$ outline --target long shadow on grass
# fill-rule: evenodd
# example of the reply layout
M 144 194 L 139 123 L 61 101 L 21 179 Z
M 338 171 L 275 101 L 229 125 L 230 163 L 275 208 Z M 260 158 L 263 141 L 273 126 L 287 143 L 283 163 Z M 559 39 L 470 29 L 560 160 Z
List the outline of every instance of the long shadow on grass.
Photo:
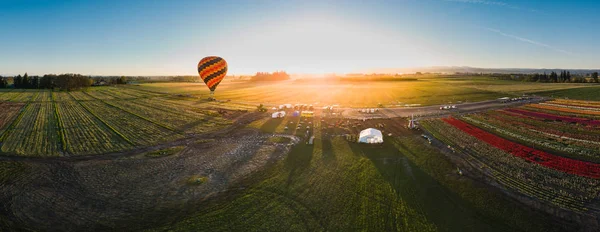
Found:
M 284 119 L 282 118 L 271 118 L 267 120 L 260 128 L 261 131 L 269 133 L 274 133 L 279 125 L 282 123 Z
M 467 202 L 459 196 L 448 189 L 416 165 L 409 157 L 420 159 L 425 159 L 424 155 L 410 149 L 395 138 L 387 138 L 384 144 L 379 145 L 359 144 L 351 143 L 350 146 L 355 154 L 362 154 L 371 160 L 371 161 L 380 174 L 399 195 L 399 196 L 407 206 L 425 214 L 426 218 L 435 224 L 438 229 L 446 231 L 462 231 L 466 230 L 483 231 L 505 230 L 509 229 L 503 224 L 484 217 Z M 387 225 L 393 225 L 400 222 L 386 222 Z
M 314 124 L 310 124 L 307 122 L 312 122 L 312 119 L 307 120 L 301 119 L 302 124 L 301 128 L 297 130 L 295 135 L 301 139 L 301 143 L 293 147 L 286 158 L 284 162 L 284 168 L 289 171 L 288 178 L 286 182 L 286 186 L 292 185 L 297 178 L 305 170 L 309 167 L 317 149 L 315 145 L 307 144 L 310 138 L 313 134 L 314 128 L 313 129 Z M 310 127 L 309 129 L 305 129 L 308 124 Z
M 328 162 L 334 161 L 336 159 L 331 140 L 334 138 L 331 136 L 331 132 L 325 127 L 321 127 L 320 133 L 321 141 L 322 156 L 322 160 L 327 163 Z

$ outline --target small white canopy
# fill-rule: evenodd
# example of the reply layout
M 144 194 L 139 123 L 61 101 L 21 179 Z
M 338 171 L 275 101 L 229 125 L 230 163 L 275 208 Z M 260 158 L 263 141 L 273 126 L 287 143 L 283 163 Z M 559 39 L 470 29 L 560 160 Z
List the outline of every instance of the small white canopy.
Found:
M 383 143 L 383 136 L 381 132 L 381 131 L 378 130 L 373 128 L 369 128 L 360 132 L 358 142 L 361 143 Z
M 293 108 L 292 104 L 283 104 L 279 106 L 279 109 L 289 109 Z
M 275 112 L 272 114 L 272 118 L 281 118 L 285 117 L 286 113 L 283 111 L 278 111 L 280 112 Z

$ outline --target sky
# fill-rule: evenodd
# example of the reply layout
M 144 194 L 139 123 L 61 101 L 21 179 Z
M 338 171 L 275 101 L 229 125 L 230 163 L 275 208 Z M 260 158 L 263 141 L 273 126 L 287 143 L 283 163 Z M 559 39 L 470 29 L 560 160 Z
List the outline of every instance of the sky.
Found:
M 238 75 L 283 70 L 292 73 L 351 73 L 378 69 L 435 66 L 466 66 L 488 68 L 550 68 L 583 69 L 600 68 L 600 1 L 584 0 L 559 1 L 543 0 L 437 0 L 344 1 L 313 0 L 268 1 L 263 0 L 245 1 L 178 1 L 132 0 L 124 1 L 102 0 L 77 1 L 61 0 L 0 0 L 0 75 L 26 73 L 40 75 L 47 73 L 79 73 L 87 75 L 197 75 L 196 66 L 201 58 L 212 55 L 222 56 L 229 63 L 229 74 Z

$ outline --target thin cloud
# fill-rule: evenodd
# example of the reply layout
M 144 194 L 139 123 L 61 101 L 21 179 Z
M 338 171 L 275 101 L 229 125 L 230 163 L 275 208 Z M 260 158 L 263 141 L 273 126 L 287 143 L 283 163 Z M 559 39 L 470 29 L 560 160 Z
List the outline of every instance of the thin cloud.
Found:
M 556 48 L 547 44 L 521 37 L 515 35 L 507 34 L 499 30 L 491 28 L 484 27 L 485 30 L 489 31 L 494 32 L 503 36 L 515 39 L 524 42 L 532 44 L 538 46 L 547 48 L 552 50 L 570 55 L 574 54 L 568 51 Z
M 441 1 L 460 3 L 474 4 L 487 5 L 504 7 L 516 10 L 524 10 L 532 12 L 541 13 L 543 13 L 542 12 L 536 9 L 522 9 L 521 7 L 514 5 L 506 3 L 507 2 L 488 0 L 443 0 Z

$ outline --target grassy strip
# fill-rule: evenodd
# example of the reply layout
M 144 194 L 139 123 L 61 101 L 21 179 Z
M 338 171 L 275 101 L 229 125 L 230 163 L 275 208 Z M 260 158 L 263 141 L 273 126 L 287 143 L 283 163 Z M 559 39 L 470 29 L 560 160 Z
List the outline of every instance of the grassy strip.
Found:
M 57 121 L 58 127 L 59 125 L 58 132 L 59 136 L 61 139 L 61 150 L 63 151 L 67 151 L 68 144 L 67 144 L 64 131 L 64 125 L 59 113 L 58 112 L 58 108 L 53 94 L 51 94 L 51 98 L 54 109 L 54 113 Z
M 175 146 L 177 147 L 172 147 L 164 149 L 153 151 L 149 152 L 145 154 L 146 157 L 155 158 L 168 156 L 173 155 L 181 151 L 186 147 L 182 146 Z
M 135 147 L 136 144 L 132 142 L 132 141 L 122 134 L 120 132 L 110 125 L 100 117 L 97 115 L 87 107 L 80 102 L 79 101 L 75 101 L 80 105 L 87 111 L 95 117 L 106 126 L 109 128 L 123 139 L 132 145 L 134 145 Z
M 195 175 L 190 177 L 189 177 L 186 182 L 189 185 L 200 185 L 208 181 L 208 178 L 204 176 L 201 176 Z
M 183 132 L 181 131 L 168 126 L 161 123 L 155 122 L 150 119 L 134 113 L 130 111 L 110 103 L 106 101 L 95 97 L 91 95 L 86 92 L 83 93 L 85 93 L 91 97 L 100 101 L 107 105 L 117 109 L 121 110 L 151 123 L 159 126 L 174 132 L 181 134 L 183 134 Z

